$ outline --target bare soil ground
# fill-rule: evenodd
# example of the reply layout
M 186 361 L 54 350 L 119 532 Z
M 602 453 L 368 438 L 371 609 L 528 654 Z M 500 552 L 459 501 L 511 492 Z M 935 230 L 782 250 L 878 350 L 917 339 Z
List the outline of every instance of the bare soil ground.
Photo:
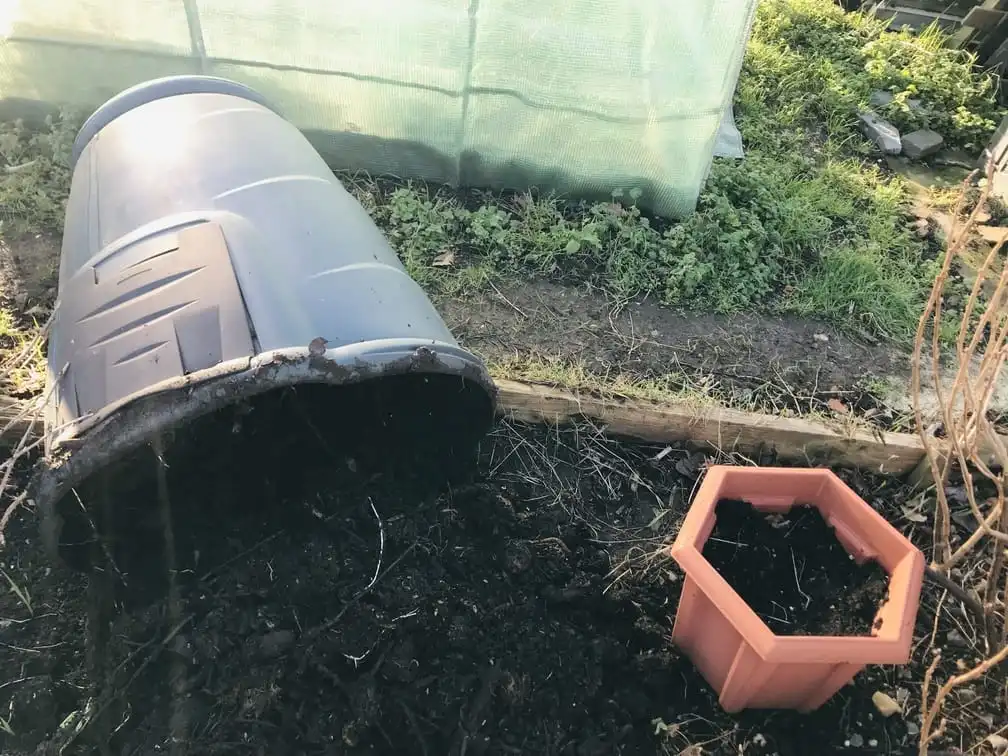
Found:
M 12 237 L 0 236 L 0 298 L 9 303 L 16 313 L 23 314 L 35 307 L 50 308 L 55 300 L 60 246 L 59 239 L 47 234 L 25 234 Z
M 590 373 L 601 386 L 616 376 L 631 381 L 656 380 L 687 393 L 700 393 L 735 408 L 791 414 L 855 415 L 884 430 L 912 431 L 909 354 L 891 345 L 852 336 L 824 323 L 806 319 L 748 314 L 730 316 L 679 312 L 647 302 L 617 307 L 598 293 L 544 282 L 524 282 L 472 297 L 440 299 L 438 305 L 453 333 L 470 348 L 492 363 L 544 361 L 548 364 L 573 365 Z M 926 367 L 921 400 L 926 413 L 937 410 L 937 399 Z M 1008 382 L 993 400 L 995 413 L 1008 408 Z
M 518 354 L 529 354 L 581 363 L 592 372 L 603 376 L 620 373 L 641 379 L 681 374 L 683 385 L 711 388 L 736 401 L 767 405 L 775 403 L 798 412 L 808 412 L 827 398 L 837 397 L 856 402 L 868 378 L 898 372 L 903 366 L 903 358 L 889 347 L 854 340 L 819 322 L 751 315 L 686 314 L 649 303 L 635 303 L 619 309 L 598 294 L 548 283 L 530 282 L 464 300 L 444 300 L 442 310 L 449 325 L 461 340 L 494 361 Z
M 309 429 L 280 439 L 232 433 L 230 421 L 165 455 L 165 495 L 123 499 L 118 530 L 106 532 L 113 561 L 88 577 L 45 559 L 37 545 L 35 516 L 28 511 L 14 522 L 2 565 L 18 590 L 0 594 L 0 751 L 7 754 L 562 754 L 566 756 L 705 754 L 915 753 L 920 681 L 934 648 L 944 647 L 943 674 L 976 656 L 976 634 L 953 601 L 926 585 L 911 666 L 869 668 L 819 711 L 809 714 L 752 711 L 727 716 L 689 662 L 668 642 L 683 577 L 660 549 L 676 533 L 706 459 L 687 448 L 619 443 L 586 426 L 566 430 L 500 425 L 482 445 L 477 462 L 444 478 L 441 469 L 388 473 L 329 455 Z M 1004 675 L 970 685 L 972 700 L 952 704 L 947 742 L 968 749 L 1005 722 Z M 911 494 L 893 481 L 844 473 L 849 483 L 891 520 L 899 522 Z M 884 720 L 871 703 L 875 691 L 884 691 L 904 705 L 904 713 Z M 168 549 L 161 508 L 167 500 L 174 549 Z M 134 468 L 154 470 L 159 463 L 148 450 Z M 904 521 L 916 541 L 929 541 L 927 529 Z

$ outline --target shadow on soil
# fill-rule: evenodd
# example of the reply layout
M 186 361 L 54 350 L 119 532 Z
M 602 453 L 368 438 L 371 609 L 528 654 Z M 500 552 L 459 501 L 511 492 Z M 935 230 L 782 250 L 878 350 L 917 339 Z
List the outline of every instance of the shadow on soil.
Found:
M 0 659 L 0 709 L 14 735 L 0 735 L 3 753 L 130 754 L 526 754 L 675 754 L 702 743 L 702 753 L 809 754 L 860 742 L 868 753 L 908 753 L 914 738 L 901 717 L 882 720 L 870 699 L 877 689 L 912 696 L 923 669 L 872 668 L 819 711 L 807 716 L 784 712 L 722 713 L 710 688 L 668 642 L 682 577 L 660 549 L 677 531 L 705 458 L 691 450 L 620 443 L 587 426 L 563 431 L 502 424 L 482 444 L 478 460 L 444 469 L 430 462 L 405 469 L 326 448 L 308 423 L 233 431 L 230 415 L 213 432 L 165 447 L 163 494 L 129 502 L 108 552 L 115 558 L 87 577 L 47 563 L 36 550 L 27 515 L 11 531 L 10 574 L 31 593 L 31 610 L 11 595 L 0 599 L 0 638 L 7 649 Z M 850 481 L 882 511 L 897 508 L 905 492 L 890 482 L 857 478 Z M 930 634 L 931 620 L 924 613 L 919 633 Z M 160 465 L 151 451 L 141 464 Z

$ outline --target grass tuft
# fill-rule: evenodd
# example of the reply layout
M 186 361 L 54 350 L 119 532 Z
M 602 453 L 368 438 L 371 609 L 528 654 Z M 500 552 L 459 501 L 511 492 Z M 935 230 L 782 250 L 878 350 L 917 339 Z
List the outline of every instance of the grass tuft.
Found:
M 70 184 L 70 158 L 73 141 L 81 121 L 79 115 L 62 111 L 59 115 L 47 117 L 44 128 L 33 129 L 21 121 L 0 123 L 0 235 L 48 232 L 59 233 L 62 229 L 63 221 Z

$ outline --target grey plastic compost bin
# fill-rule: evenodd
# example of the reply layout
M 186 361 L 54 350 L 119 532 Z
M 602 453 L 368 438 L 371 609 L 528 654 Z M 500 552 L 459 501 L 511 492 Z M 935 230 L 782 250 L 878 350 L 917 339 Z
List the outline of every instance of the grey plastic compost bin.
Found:
M 428 436 L 451 437 L 446 452 L 474 446 L 492 423 L 495 389 L 482 362 L 459 346 L 421 288 L 407 274 L 389 245 L 359 203 L 346 191 L 302 134 L 249 88 L 221 78 L 183 76 L 149 81 L 112 98 L 86 121 L 73 145 L 73 172 L 59 271 L 59 299 L 50 335 L 46 457 L 34 484 L 48 546 L 56 548 L 67 507 L 79 509 L 77 488 L 107 466 L 172 429 L 283 387 L 331 385 L 334 393 L 373 384 L 382 405 L 370 414 L 357 412 L 342 433 L 366 432 L 361 423 L 388 423 L 390 412 L 408 413 L 421 443 Z

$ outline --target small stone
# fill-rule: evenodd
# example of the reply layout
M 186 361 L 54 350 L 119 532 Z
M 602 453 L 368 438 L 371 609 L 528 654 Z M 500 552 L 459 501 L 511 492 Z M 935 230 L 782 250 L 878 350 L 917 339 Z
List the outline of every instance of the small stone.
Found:
M 873 738 L 868 741 L 868 746 L 872 748 L 876 748 L 878 744 L 878 740 Z
M 872 696 L 872 701 L 876 709 L 883 717 L 888 718 L 894 715 L 902 713 L 902 707 L 896 700 L 883 691 L 876 691 Z
M 515 541 L 507 545 L 505 550 L 504 559 L 505 565 L 508 571 L 513 574 L 518 574 L 526 570 L 531 566 L 532 560 L 532 555 L 527 543 L 520 541 Z
M 850 736 L 849 740 L 847 741 L 852 748 L 860 748 L 864 745 L 864 741 L 863 737 L 859 734 L 855 734 Z
M 455 251 L 451 249 L 447 249 L 436 256 L 432 262 L 432 267 L 440 267 L 444 268 L 451 267 L 456 264 L 456 255 Z
M 999 756 L 1008 752 L 1008 738 L 995 733 L 987 737 L 986 741 L 991 747 L 995 754 Z
M 703 453 L 695 453 L 678 460 L 675 465 L 676 472 L 685 477 L 690 478 L 696 476 L 706 461 L 706 455 Z
M 813 335 L 814 340 L 820 342 L 825 343 L 829 341 L 829 335 L 821 333 L 818 333 Z
M 917 736 L 920 732 L 919 727 L 916 723 L 912 722 L 907 722 L 907 734 L 911 736 Z
M 342 732 L 342 737 L 343 743 L 352 748 L 356 747 L 360 741 L 360 726 L 356 721 L 352 721 L 344 725 Z
M 998 244 L 1003 240 L 1008 232 L 1008 228 L 997 226 L 986 225 L 982 224 L 975 227 L 975 231 L 983 240 L 991 244 Z
M 260 649 L 262 653 L 268 657 L 273 657 L 278 656 L 288 649 L 294 643 L 294 636 L 293 632 L 285 630 L 280 630 L 268 633 L 261 638 L 260 643 Z
M 861 123 L 861 127 L 868 139 L 873 142 L 888 154 L 898 155 L 902 149 L 902 143 L 898 129 L 873 111 L 869 110 L 862 113 L 858 116 Z
M 922 129 L 903 136 L 902 141 L 903 154 L 912 159 L 920 159 L 931 155 L 939 151 L 944 143 L 943 137 L 936 132 L 926 129 Z

